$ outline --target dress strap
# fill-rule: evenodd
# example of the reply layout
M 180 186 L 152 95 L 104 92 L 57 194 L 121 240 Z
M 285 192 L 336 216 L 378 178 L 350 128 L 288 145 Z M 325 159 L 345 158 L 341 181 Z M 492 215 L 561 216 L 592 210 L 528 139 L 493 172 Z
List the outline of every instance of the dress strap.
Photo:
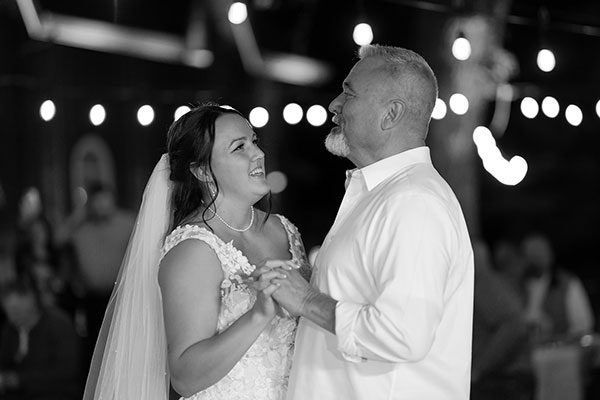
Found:
M 249 275 L 254 268 L 250 265 L 245 257 L 238 250 L 233 247 L 231 243 L 225 243 L 219 237 L 209 230 L 204 227 L 188 224 L 177 228 L 167 236 L 161 251 L 161 260 L 173 248 L 183 241 L 189 239 L 201 240 L 210 246 L 216 254 L 220 262 L 226 277 L 241 270 L 244 273 Z

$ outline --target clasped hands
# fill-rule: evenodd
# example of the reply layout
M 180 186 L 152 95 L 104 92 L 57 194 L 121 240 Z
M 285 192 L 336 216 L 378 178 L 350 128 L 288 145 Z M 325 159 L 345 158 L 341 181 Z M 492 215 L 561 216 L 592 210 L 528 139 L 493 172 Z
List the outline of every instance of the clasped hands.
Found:
M 251 275 L 251 283 L 254 288 L 259 291 L 263 291 L 274 285 L 278 287 L 272 292 L 271 297 L 292 316 L 296 317 L 302 315 L 303 308 L 314 290 L 298 271 L 298 266 L 291 261 L 275 260 L 266 260 L 259 265 Z

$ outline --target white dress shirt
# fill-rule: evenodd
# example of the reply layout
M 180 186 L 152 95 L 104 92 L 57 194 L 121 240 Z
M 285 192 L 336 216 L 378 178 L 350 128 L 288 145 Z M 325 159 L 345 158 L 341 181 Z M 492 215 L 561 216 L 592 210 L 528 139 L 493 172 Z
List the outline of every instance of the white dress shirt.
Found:
M 335 336 L 305 318 L 301 318 L 296 339 L 296 349 L 289 383 L 288 400 L 366 399 L 459 400 L 469 399 L 473 302 L 473 254 L 463 214 L 454 193 L 432 166 L 428 147 L 420 147 L 390 157 L 351 173 L 349 184 L 334 223 L 317 255 L 311 283 L 337 301 Z

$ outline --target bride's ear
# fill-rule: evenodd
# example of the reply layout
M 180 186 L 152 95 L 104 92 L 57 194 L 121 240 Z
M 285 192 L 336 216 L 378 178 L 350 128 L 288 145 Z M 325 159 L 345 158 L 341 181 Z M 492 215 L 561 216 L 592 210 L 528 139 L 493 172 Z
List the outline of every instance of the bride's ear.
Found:
M 207 167 L 199 165 L 200 164 L 195 163 L 190 165 L 190 172 L 200 181 L 206 183 L 211 182 L 213 181 L 212 176 L 213 175 L 209 172 Z

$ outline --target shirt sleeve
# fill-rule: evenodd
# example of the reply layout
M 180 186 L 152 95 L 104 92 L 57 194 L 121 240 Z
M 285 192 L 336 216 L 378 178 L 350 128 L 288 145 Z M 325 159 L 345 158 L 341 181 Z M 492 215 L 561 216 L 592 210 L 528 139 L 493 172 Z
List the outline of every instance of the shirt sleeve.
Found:
M 364 262 L 373 264 L 366 266 L 372 271 L 379 295 L 372 304 L 358 304 L 339 300 L 336 309 L 336 324 L 335 329 L 338 340 L 338 348 L 348 361 L 374 360 L 386 362 L 412 362 L 422 360 L 431 348 L 437 328 L 441 320 L 444 306 L 444 297 L 453 251 L 457 246 L 457 232 L 449 212 L 441 201 L 429 195 L 411 194 L 393 197 L 374 216 L 368 243 L 364 244 Z

